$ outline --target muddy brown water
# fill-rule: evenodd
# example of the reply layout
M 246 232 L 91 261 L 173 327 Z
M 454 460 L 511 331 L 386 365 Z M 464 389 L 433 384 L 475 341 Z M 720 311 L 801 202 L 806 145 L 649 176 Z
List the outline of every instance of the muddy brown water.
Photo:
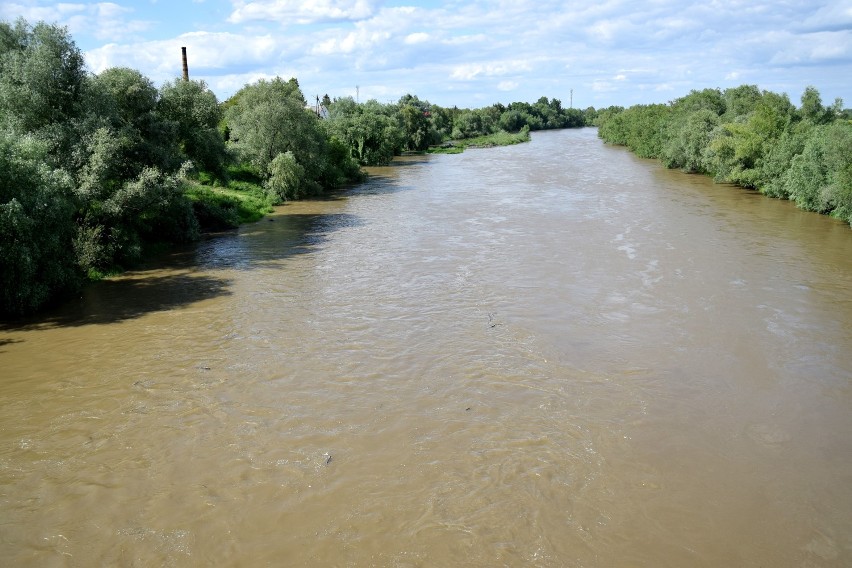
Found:
M 158 264 L 91 287 L 81 298 L 38 320 L 0 328 L 0 555 L 5 566 L 524 566 L 784 567 L 852 565 L 852 238 L 849 226 L 755 194 L 663 168 L 601 143 L 592 129 L 535 134 L 530 144 L 443 156 L 405 158 L 374 172 L 370 181 L 332 200 L 287 204 L 268 219 L 171 255 Z

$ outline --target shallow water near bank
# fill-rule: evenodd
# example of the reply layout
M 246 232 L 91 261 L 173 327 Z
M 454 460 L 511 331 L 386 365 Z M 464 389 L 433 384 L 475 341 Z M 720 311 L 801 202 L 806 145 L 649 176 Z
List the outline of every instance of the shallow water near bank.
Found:
M 759 195 L 663 168 L 599 141 L 593 129 L 535 133 L 529 144 L 446 155 L 407 157 L 372 171 L 370 181 L 329 200 L 289 203 L 267 219 L 176 252 L 157 265 L 94 285 L 81 298 L 38 320 L 0 328 L 0 552 L 8 566 L 777 566 L 849 566 L 852 560 L 852 233 L 848 226 Z

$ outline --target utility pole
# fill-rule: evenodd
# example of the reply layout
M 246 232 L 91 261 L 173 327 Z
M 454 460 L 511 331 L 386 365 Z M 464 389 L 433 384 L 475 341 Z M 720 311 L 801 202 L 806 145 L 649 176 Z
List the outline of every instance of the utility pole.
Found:
M 569 108 L 573 109 L 573 89 L 570 90 Z
M 359 102 L 359 85 L 356 85 L 356 104 L 360 103 Z
M 183 78 L 184 82 L 189 80 L 188 66 L 187 59 L 187 47 L 181 47 L 182 53 L 182 60 Z

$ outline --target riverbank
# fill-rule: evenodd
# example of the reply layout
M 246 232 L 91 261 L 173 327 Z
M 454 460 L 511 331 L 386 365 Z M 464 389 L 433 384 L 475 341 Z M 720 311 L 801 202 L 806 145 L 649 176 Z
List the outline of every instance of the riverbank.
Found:
M 202 231 L 217 231 L 235 228 L 242 224 L 258 221 L 266 215 L 272 212 L 275 204 L 259 182 L 234 180 L 230 180 L 226 186 L 204 183 L 199 180 L 187 180 L 186 185 L 186 196 L 192 201 L 195 214 L 198 219 Z
M 790 200 L 802 209 L 829 215 L 852 225 L 852 119 L 852 109 L 842 110 L 842 101 L 838 99 L 830 106 L 823 106 L 818 92 L 812 87 L 805 88 L 799 109 L 791 103 L 787 95 L 758 90 L 756 86 L 744 85 L 733 89 L 695 91 L 668 104 L 638 105 L 625 109 L 614 107 L 600 110 L 596 121 L 600 138 L 611 144 L 625 146 L 641 158 L 657 158 L 667 168 L 710 175 L 716 182 L 729 183 L 758 191 L 766 196 Z
M 458 154 L 463 152 L 467 148 L 485 148 L 501 146 L 507 146 L 522 143 L 529 142 L 531 138 L 529 128 L 525 126 L 519 132 L 513 133 L 502 131 L 488 135 L 450 141 L 438 146 L 431 147 L 425 152 L 431 154 Z
M 244 168 L 232 168 L 229 173 L 230 178 L 225 187 L 216 183 L 208 176 L 202 174 L 196 179 L 186 181 L 186 196 L 191 200 L 202 231 L 213 232 L 236 228 L 240 225 L 257 221 L 273 211 L 274 206 L 281 203 L 275 203 L 263 186 L 261 180 Z M 488 135 L 450 141 L 442 145 L 429 148 L 423 153 L 434 154 L 458 154 L 469 148 L 488 148 L 525 143 L 531 140 L 529 128 L 524 126 L 519 132 L 511 133 L 503 131 Z

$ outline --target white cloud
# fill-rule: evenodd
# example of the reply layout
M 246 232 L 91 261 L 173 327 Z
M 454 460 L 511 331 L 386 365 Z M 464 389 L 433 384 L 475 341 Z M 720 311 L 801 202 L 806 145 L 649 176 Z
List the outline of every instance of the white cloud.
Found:
M 471 35 L 465 35 L 453 36 L 442 40 L 442 43 L 455 46 L 476 43 L 482 43 L 488 40 L 488 36 L 485 34 L 473 34 Z
M 225 33 L 191 32 L 169 40 L 155 41 L 123 45 L 114 43 L 86 52 L 87 63 L 93 72 L 98 73 L 110 67 L 124 66 L 142 70 L 154 80 L 161 81 L 179 76 L 181 72 L 181 47 L 187 47 L 190 74 L 198 70 L 225 70 L 251 62 L 269 68 L 268 62 L 274 61 L 281 50 L 281 39 L 272 35 L 260 36 L 241 36 Z
M 428 34 L 423 32 L 418 32 L 407 35 L 404 40 L 404 43 L 408 45 L 414 45 L 423 43 L 428 42 L 432 37 Z
M 153 28 L 153 22 L 130 18 L 135 10 L 110 2 L 86 3 L 61 3 L 46 5 L 40 5 L 33 2 L 27 3 L 11 3 L 0 6 L 0 17 L 10 20 L 22 17 L 32 24 L 41 21 L 67 26 L 72 35 L 91 35 L 98 40 L 107 41 L 115 41 L 127 38 Z
M 62 21 L 71 14 L 79 13 L 84 11 L 86 6 L 83 4 L 72 4 L 68 3 L 44 6 L 36 5 L 31 2 L 25 3 L 10 2 L 0 5 L 0 16 L 5 19 L 12 20 L 21 17 L 32 23 L 39 21 L 45 21 L 49 22 Z
M 383 9 L 371 18 L 349 25 L 322 31 L 313 36 L 314 44 L 310 49 L 311 54 L 323 56 L 357 54 L 374 61 L 380 60 L 389 52 L 394 52 L 407 43 L 405 39 L 411 37 L 415 41 L 424 39 L 422 32 L 408 33 L 408 29 L 416 20 L 414 14 L 417 9 L 412 7 L 400 7 L 398 8 Z M 390 41 L 394 38 L 398 43 Z
M 602 92 L 611 92 L 615 91 L 616 87 L 614 84 L 608 81 L 601 80 L 597 80 L 592 82 L 591 87 L 593 91 L 601 93 Z
M 376 31 L 372 31 L 365 29 L 360 29 L 341 35 L 335 35 L 319 42 L 311 49 L 311 54 L 328 56 L 338 54 L 350 54 L 357 51 L 364 51 L 389 39 L 392 35 L 388 32 Z
M 452 79 L 470 80 L 474 79 L 479 76 L 490 77 L 529 71 L 531 68 L 529 62 L 522 60 L 510 60 L 482 63 L 463 64 L 454 67 L 450 75 Z
M 812 31 L 819 31 L 849 29 L 852 25 L 852 4 L 846 0 L 832 1 L 826 5 L 819 8 L 802 22 L 802 27 L 807 30 Z
M 845 60 L 852 61 L 852 31 L 846 30 L 842 31 L 831 31 L 811 33 L 794 36 L 785 34 L 776 36 L 774 44 L 776 50 L 769 61 L 771 64 L 784 66 Z
M 317 22 L 352 21 L 364 20 L 375 14 L 378 3 L 374 0 L 258 0 L 251 2 L 238 0 L 234 3 L 234 10 L 228 20 L 233 23 L 240 23 L 254 20 L 275 21 L 285 25 L 292 23 L 305 24 Z
M 557 0 L 432 0 L 425 2 L 362 0 L 205 0 L 202 7 L 189 2 L 138 1 L 88 1 L 13 0 L 0 4 L 0 17 L 10 21 L 21 15 L 32 22 L 43 20 L 68 25 L 75 40 L 84 48 L 92 71 L 118 65 L 135 67 L 157 82 L 180 75 L 180 46 L 188 46 L 190 76 L 204 78 L 222 99 L 246 83 L 262 77 L 296 76 L 307 95 L 354 96 L 354 85 L 361 84 L 361 100 L 375 96 L 385 102 L 410 92 L 438 104 L 467 106 L 501 97 L 530 101 L 546 96 L 566 99 L 571 88 L 575 99 L 598 105 L 664 102 L 660 89 L 671 89 L 677 97 L 694 88 L 725 87 L 744 78 L 762 88 L 800 93 L 806 85 L 814 84 L 828 101 L 838 96 L 852 101 L 852 4 L 847 0 L 815 0 L 811 2 L 773 2 L 769 0 L 651 0 L 641 3 L 618 0 L 582 3 Z

